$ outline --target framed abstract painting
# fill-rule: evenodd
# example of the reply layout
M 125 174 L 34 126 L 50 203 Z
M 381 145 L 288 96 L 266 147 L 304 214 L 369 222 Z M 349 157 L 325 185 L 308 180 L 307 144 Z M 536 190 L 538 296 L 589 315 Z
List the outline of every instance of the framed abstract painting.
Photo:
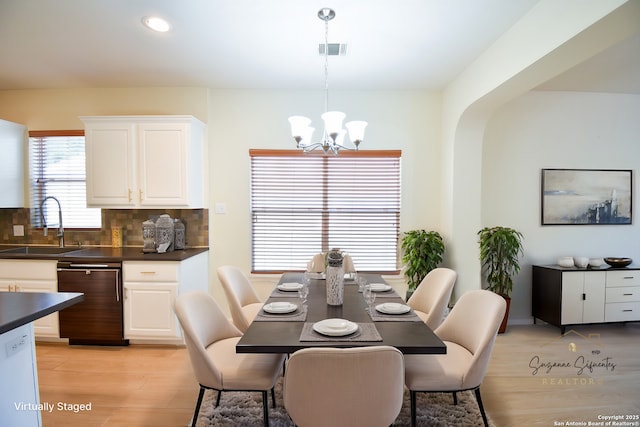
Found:
M 541 225 L 597 225 L 632 224 L 632 170 L 556 169 L 542 169 L 541 178 Z

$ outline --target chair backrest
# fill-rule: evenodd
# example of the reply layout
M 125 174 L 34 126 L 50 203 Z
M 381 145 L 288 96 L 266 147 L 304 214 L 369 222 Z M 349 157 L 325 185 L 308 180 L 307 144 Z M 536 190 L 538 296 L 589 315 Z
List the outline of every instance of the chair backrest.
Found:
M 356 348 L 310 348 L 297 351 L 290 358 L 287 364 L 283 390 L 284 405 L 295 424 L 304 427 L 328 426 L 363 427 L 390 426 L 401 411 L 404 389 L 404 361 L 402 353 L 393 347 L 385 346 L 373 346 Z
M 238 268 L 234 266 L 221 266 L 217 268 L 217 274 L 223 288 L 229 307 L 233 322 L 240 330 L 245 331 L 249 327 L 249 323 L 242 313 L 242 307 L 249 304 L 261 302 L 257 294 L 253 288 L 249 280 L 243 272 Z
M 505 314 L 506 304 L 504 298 L 488 290 L 473 290 L 463 294 L 456 303 L 450 313 L 439 327 L 434 331 L 441 340 L 455 343 L 467 349 L 473 356 L 472 361 L 464 378 L 462 389 L 476 387 L 480 385 L 486 373 L 490 359 L 491 354 L 498 330 Z
M 421 282 L 407 302 L 414 310 L 418 310 L 427 314 L 425 322 L 432 330 L 438 327 L 442 322 L 446 308 L 450 299 L 455 283 L 458 274 L 453 270 L 446 268 L 437 268 L 430 271 Z
M 179 296 L 176 300 L 174 309 L 184 334 L 185 343 L 196 379 L 201 385 L 222 389 L 222 378 L 220 373 L 205 350 L 212 344 L 223 339 L 241 336 L 241 332 L 229 321 L 213 298 L 207 293 L 203 291 L 194 291 Z
M 314 255 L 311 260 L 307 264 L 307 271 L 309 272 L 320 273 L 325 272 L 325 253 L 319 253 Z M 343 268 L 345 273 L 351 273 L 356 272 L 356 270 L 352 257 L 348 254 L 344 254 L 343 263 Z

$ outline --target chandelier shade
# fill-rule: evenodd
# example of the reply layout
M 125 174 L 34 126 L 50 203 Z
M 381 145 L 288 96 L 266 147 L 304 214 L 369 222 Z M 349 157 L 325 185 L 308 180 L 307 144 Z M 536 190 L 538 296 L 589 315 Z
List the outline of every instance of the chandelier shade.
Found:
M 321 140 L 317 142 L 313 142 L 313 136 L 314 128 L 310 127 L 312 120 L 306 117 L 297 115 L 289 117 L 292 136 L 296 142 L 297 148 L 303 149 L 306 153 L 321 147 L 325 154 L 329 153 L 338 154 L 340 149 L 354 150 L 358 150 L 359 145 L 364 139 L 364 132 L 368 123 L 365 121 L 350 121 L 345 124 L 347 131 L 343 130 L 343 124 L 346 114 L 339 111 L 328 111 L 328 35 L 328 24 L 335 16 L 335 12 L 329 8 L 322 8 L 318 13 L 318 17 L 325 22 L 324 64 L 325 74 L 325 111 L 321 116 L 323 123 L 323 134 Z M 348 147 L 343 144 L 344 136 L 348 131 L 350 139 L 353 145 L 353 148 Z

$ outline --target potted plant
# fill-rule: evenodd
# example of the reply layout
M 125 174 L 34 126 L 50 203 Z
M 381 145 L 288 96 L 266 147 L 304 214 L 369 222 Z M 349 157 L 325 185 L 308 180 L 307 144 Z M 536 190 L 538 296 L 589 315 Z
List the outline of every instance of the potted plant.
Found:
M 522 239 L 522 234 L 514 229 L 500 226 L 494 227 L 486 227 L 478 232 L 479 239 L 480 257 L 483 271 L 486 275 L 486 280 L 488 285 L 487 289 L 492 291 L 504 297 L 507 303 L 507 307 L 504 318 L 499 331 L 501 334 L 505 331 L 507 322 L 513 285 L 513 277 L 520 271 L 519 256 L 523 254 Z
M 437 231 L 415 230 L 410 230 L 403 235 L 401 246 L 403 251 L 402 260 L 404 267 L 404 274 L 407 279 L 408 286 L 407 299 L 431 270 L 435 269 L 442 260 L 445 250 L 445 246 L 442 237 Z

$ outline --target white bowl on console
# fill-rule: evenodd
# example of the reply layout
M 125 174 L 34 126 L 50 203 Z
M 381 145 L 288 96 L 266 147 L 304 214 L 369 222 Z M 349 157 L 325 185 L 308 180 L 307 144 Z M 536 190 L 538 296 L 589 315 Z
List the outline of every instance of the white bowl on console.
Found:
M 567 268 L 575 266 L 574 265 L 574 258 L 570 256 L 566 256 L 562 257 L 558 257 L 557 264 L 561 267 Z
M 592 267 L 597 267 L 595 268 L 602 266 L 602 265 L 604 262 L 603 258 L 591 258 L 589 261 L 589 266 Z
M 589 262 L 589 258 L 587 257 L 575 257 L 573 259 L 574 261 L 574 265 L 579 268 L 585 268 L 588 266 Z

